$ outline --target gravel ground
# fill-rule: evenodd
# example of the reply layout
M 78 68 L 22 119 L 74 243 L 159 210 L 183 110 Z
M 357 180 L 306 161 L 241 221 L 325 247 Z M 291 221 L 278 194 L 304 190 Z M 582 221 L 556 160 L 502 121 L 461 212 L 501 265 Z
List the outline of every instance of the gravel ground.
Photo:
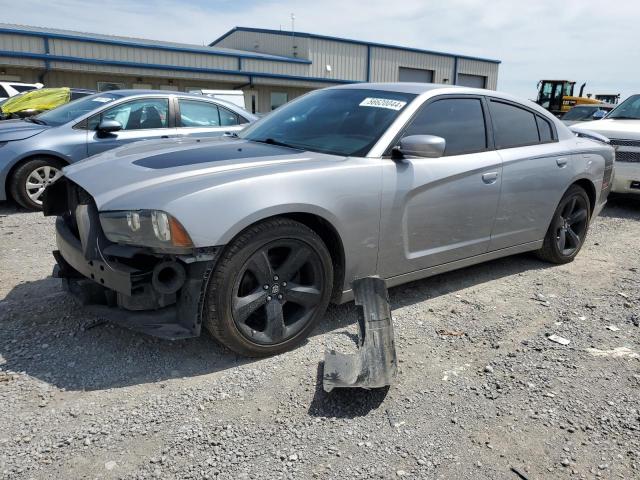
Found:
M 621 199 L 613 201 L 593 225 L 584 249 L 573 264 L 552 267 L 529 255 L 519 255 L 406 285 L 390 290 L 400 368 L 397 384 L 385 391 L 322 391 L 319 374 L 325 346 L 351 347 L 358 310 L 351 304 L 332 308 L 309 341 L 295 351 L 259 361 L 243 359 L 221 349 L 208 337 L 176 342 L 162 341 L 109 325 L 96 325 L 52 278 L 53 220 L 0 203 L 0 478 L 245 478 L 440 478 L 445 479 L 640 478 L 640 204 Z M 553 333 L 571 341 L 566 347 L 548 340 Z

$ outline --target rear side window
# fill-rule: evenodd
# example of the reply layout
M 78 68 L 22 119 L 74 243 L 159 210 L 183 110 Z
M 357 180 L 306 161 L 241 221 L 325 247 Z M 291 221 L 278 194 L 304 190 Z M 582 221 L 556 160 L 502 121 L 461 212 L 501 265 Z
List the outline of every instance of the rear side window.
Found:
M 180 126 L 185 127 L 220 127 L 220 116 L 217 105 L 210 102 L 187 100 L 179 100 L 180 112 Z
M 22 92 L 34 90 L 37 88 L 35 86 L 27 85 L 21 85 L 11 84 L 10 86 L 18 92 Z
M 0 85 L 0 97 L 9 97 L 8 93 L 7 92 L 4 87 Z
M 414 135 L 434 135 L 444 138 L 446 142 L 445 156 L 456 155 L 486 150 L 487 146 L 487 140 L 485 124 L 481 101 L 474 98 L 464 99 L 453 98 L 438 100 L 423 107 L 412 121 L 404 133 L 403 137 Z
M 491 118 L 493 123 L 496 148 L 501 149 L 535 144 L 539 143 L 538 129 L 535 116 L 532 112 L 509 104 L 491 100 L 490 105 Z
M 549 121 L 541 117 L 536 115 L 536 119 L 539 132 L 540 142 L 544 143 L 551 142 L 554 140 L 553 130 Z
M 224 108 L 220 107 L 219 108 L 221 126 L 234 126 L 238 125 L 238 118 L 236 114 Z

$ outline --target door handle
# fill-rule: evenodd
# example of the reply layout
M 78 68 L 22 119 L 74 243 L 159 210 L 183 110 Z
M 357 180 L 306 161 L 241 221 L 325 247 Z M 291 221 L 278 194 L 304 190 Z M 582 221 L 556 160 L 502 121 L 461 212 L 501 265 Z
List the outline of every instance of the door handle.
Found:
M 567 158 L 563 157 L 561 158 L 557 158 L 556 161 L 558 167 L 563 168 L 567 165 Z
M 159 138 L 163 139 L 167 139 L 170 137 L 167 135 L 163 135 Z
M 484 174 L 483 173 L 482 178 L 483 182 L 487 184 L 491 184 L 495 183 L 498 177 L 498 172 L 489 172 Z

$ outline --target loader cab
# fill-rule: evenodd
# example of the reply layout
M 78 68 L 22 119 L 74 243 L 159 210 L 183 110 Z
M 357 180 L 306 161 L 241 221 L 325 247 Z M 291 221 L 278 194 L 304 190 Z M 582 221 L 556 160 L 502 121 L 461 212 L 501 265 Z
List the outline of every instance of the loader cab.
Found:
M 548 110 L 555 115 L 561 114 L 563 105 L 563 97 L 569 97 L 573 96 L 575 82 L 563 80 L 541 80 L 538 84 L 538 95 L 536 103 Z

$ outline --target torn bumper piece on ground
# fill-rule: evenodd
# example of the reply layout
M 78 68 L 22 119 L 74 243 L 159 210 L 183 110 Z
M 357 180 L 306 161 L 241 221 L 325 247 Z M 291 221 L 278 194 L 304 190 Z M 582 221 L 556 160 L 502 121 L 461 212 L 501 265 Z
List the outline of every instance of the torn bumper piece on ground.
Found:
M 358 318 L 359 336 L 358 354 L 352 355 L 343 354 L 333 350 L 325 352 L 323 387 L 326 392 L 330 392 L 335 388 L 350 388 L 357 387 L 370 389 L 383 387 L 391 384 L 397 374 L 397 359 L 395 347 L 392 318 L 385 281 L 375 276 L 355 280 L 352 284 L 356 305 L 362 306 L 362 315 Z

